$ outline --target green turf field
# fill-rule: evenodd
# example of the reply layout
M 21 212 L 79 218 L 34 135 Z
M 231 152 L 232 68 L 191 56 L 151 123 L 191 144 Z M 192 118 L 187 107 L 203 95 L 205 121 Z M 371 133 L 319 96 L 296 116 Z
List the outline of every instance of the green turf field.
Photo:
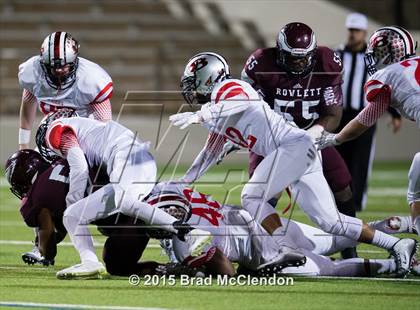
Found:
M 314 279 L 294 278 L 294 286 L 219 286 L 215 284 L 211 286 L 200 286 L 162 285 L 157 287 L 140 285 L 136 286 L 129 285 L 127 278 L 116 277 L 100 280 L 84 280 L 62 281 L 55 279 L 55 272 L 78 262 L 78 256 L 73 248 L 67 244 L 59 246 L 55 267 L 25 266 L 20 257 L 21 253 L 30 250 L 31 246 L 25 243 L 33 239 L 32 230 L 26 227 L 22 221 L 18 209 L 18 201 L 9 191 L 3 178 L 0 184 L 0 302 L 30 307 L 23 302 L 33 302 L 32 307 L 48 304 L 74 305 L 77 309 L 80 305 L 134 307 L 146 309 L 154 308 L 175 309 L 320 309 L 382 309 L 391 307 L 395 309 L 419 309 L 420 301 L 420 277 L 409 276 L 408 280 L 380 279 Z M 372 177 L 367 210 L 358 215 L 365 220 L 378 219 L 397 214 L 404 215 L 408 213 L 405 196 L 409 163 L 383 163 L 375 165 Z M 211 194 L 218 199 L 225 199 L 229 203 L 239 204 L 240 183 L 246 181 L 246 172 L 232 166 L 228 175 L 224 166 L 213 169 L 203 180 L 203 184 L 197 185 L 200 191 Z M 385 258 L 387 253 L 375 247 L 364 245 L 359 247 L 359 255 L 368 258 Z M 152 243 L 145 253 L 144 260 L 166 261 L 156 243 Z M 305 215 L 298 209 L 293 212 L 293 219 L 308 222 Z M 284 197 L 279 204 L 279 210 L 286 205 L 287 201 Z M 103 242 L 103 237 L 96 236 L 95 241 L 99 243 Z M 97 250 L 99 256 L 102 249 L 98 245 Z M 53 306 L 60 309 L 65 306 Z M 172 174 L 170 170 L 165 175 Z

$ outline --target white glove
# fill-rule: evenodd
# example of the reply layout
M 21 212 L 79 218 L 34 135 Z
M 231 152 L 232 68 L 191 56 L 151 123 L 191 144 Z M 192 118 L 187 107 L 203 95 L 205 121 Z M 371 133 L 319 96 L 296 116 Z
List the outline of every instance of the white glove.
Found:
M 315 144 L 317 145 L 317 149 L 320 150 L 321 150 L 327 147 L 334 146 L 341 144 L 336 138 L 337 134 L 330 133 L 326 131 L 323 131 L 321 137 L 316 139 Z
M 324 128 L 322 125 L 316 124 L 315 125 L 308 129 L 307 132 L 310 137 L 311 137 L 313 142 L 314 142 L 318 139 L 321 138 L 323 131 L 324 133 Z
M 239 147 L 228 140 L 224 145 L 223 148 L 223 150 L 218 157 L 216 163 L 218 165 L 222 162 L 224 158 L 232 152 L 238 151 L 241 148 Z
M 183 112 L 185 113 L 180 113 L 172 115 L 169 118 L 170 122 L 175 126 L 179 126 L 181 128 L 179 129 L 184 129 L 188 127 L 189 125 L 194 124 L 198 124 L 202 122 L 202 120 L 199 113 L 197 112 Z

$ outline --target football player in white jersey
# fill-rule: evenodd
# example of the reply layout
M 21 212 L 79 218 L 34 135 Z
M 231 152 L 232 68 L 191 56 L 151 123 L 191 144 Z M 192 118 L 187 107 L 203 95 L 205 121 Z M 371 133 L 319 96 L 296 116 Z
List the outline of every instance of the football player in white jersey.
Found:
M 241 195 L 242 205 L 270 235 L 279 235 L 282 229 L 279 216 L 267 201 L 283 191 L 288 185 L 291 189 L 292 196 L 309 217 L 324 231 L 332 234 L 345 236 L 352 240 L 374 244 L 391 252 L 396 260 L 399 274 L 403 276 L 410 271 L 410 264 L 416 248 L 416 241 L 412 239 L 400 239 L 371 228 L 359 219 L 343 215 L 337 211 L 334 199 L 322 172 L 321 164 L 311 139 L 306 132 L 288 124 L 284 118 L 272 111 L 249 84 L 240 80 L 230 79 L 228 65 L 222 56 L 212 53 L 201 53 L 190 59 L 185 69 L 181 84 L 186 101 L 191 104 L 197 102 L 202 104 L 200 111 L 180 113 L 169 117 L 173 124 L 185 128 L 191 124 L 200 123 L 211 132 L 210 138 L 182 181 L 191 183 L 204 173 L 217 159 L 223 148 L 224 140 L 228 139 L 236 144 L 249 149 L 265 158 L 260 164 L 252 177 L 244 187 Z
M 373 276 L 379 274 L 395 274 L 397 270 L 395 260 L 391 259 L 366 259 L 358 258 L 334 261 L 326 256 L 336 253 L 349 246 L 356 246 L 357 242 L 341 236 L 330 235 L 317 228 L 301 223 L 281 218 L 287 245 L 304 253 L 307 261 L 301 266 L 289 266 L 275 263 L 276 258 L 280 251 L 278 244 L 272 239 L 279 237 L 269 235 L 243 208 L 221 204 L 210 196 L 201 193 L 187 187 L 170 183 L 159 183 L 152 191 L 148 201 L 150 205 L 164 210 L 175 217 L 183 220 L 192 226 L 211 233 L 213 237 L 199 247 L 190 244 L 188 239 L 183 243 L 176 237 L 172 238 L 173 252 L 180 263 L 193 268 L 205 267 L 207 272 L 215 274 L 226 274 L 232 276 L 237 273 L 231 263 L 238 263 L 240 267 L 253 271 L 258 275 L 265 276 L 281 273 L 317 276 Z M 416 267 L 415 272 L 418 273 L 420 268 Z
M 59 108 L 71 108 L 77 111 L 78 115 L 84 117 L 91 117 L 98 120 L 107 121 L 111 119 L 112 115 L 110 99 L 113 91 L 112 80 L 106 71 L 98 65 L 86 59 L 79 56 L 79 44 L 68 32 L 54 32 L 46 37 L 42 44 L 40 54 L 32 57 L 20 65 L 18 74 L 19 84 L 23 91 L 20 112 L 19 149 L 29 148 L 30 137 L 37 107 L 45 115 Z
M 397 110 L 406 118 L 416 122 L 420 129 L 420 57 L 416 57 L 416 44 L 408 31 L 400 27 L 392 26 L 378 29 L 370 38 L 366 54 L 366 60 L 368 71 L 371 76 L 365 85 L 365 92 L 366 98 L 369 103 L 354 119 L 337 134 L 325 132 L 318 142 L 320 149 L 332 145 L 338 145 L 358 137 L 376 122 L 389 106 Z M 409 181 L 407 195 L 408 203 L 411 209 L 412 221 L 419 235 L 420 233 L 420 152 L 415 154 L 408 175 Z
M 135 133 L 113 121 L 103 122 L 87 118 L 77 117 L 72 117 L 73 111 L 65 109 L 61 109 L 47 116 L 42 122 L 37 132 L 37 145 L 41 153 L 47 158 L 51 151 L 67 160 L 70 168 L 69 185 L 69 191 L 66 197 L 66 208 L 63 218 L 63 223 L 70 237 L 73 244 L 80 254 L 81 264 L 76 265 L 57 272 L 57 278 L 75 278 L 87 275 L 100 274 L 105 271 L 103 264 L 99 262 L 94 250 L 92 237 L 87 226 L 92 221 L 106 217 L 114 212 L 119 212 L 132 217 L 142 219 L 145 223 L 158 226 L 170 232 L 184 235 L 190 232 L 190 227 L 185 227 L 174 218 L 161 210 L 151 208 L 142 199 L 149 194 L 155 184 L 156 174 L 156 165 L 153 157 L 149 152 L 149 144 L 140 140 Z M 111 183 L 103 187 L 91 195 L 105 199 L 109 192 L 111 186 L 114 204 L 90 204 L 90 196 L 84 197 L 89 176 L 88 167 L 99 166 L 105 166 Z

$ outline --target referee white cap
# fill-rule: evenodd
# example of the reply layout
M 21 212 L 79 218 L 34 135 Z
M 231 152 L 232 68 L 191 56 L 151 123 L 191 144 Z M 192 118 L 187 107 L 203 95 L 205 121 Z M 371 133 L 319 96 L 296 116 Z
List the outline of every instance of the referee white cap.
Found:
M 368 21 L 366 16 L 360 13 L 351 13 L 347 16 L 345 25 L 347 29 L 352 29 L 367 30 L 368 26 Z

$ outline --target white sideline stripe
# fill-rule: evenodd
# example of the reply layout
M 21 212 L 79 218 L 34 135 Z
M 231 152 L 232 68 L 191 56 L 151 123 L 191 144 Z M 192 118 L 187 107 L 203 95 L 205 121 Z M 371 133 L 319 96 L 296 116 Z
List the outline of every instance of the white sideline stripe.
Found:
M 375 188 L 368 189 L 368 197 L 371 196 L 381 197 L 392 196 L 403 196 L 407 194 L 407 188 L 405 187 L 373 187 Z
M 34 244 L 30 241 L 20 240 L 0 240 L 0 244 L 3 245 L 32 245 Z M 72 246 L 74 245 L 70 242 L 62 242 L 57 245 L 59 246 Z M 148 244 L 147 248 L 160 248 L 160 246 L 159 244 L 155 244 L 151 243 L 153 244 Z M 103 245 L 103 243 L 94 242 L 94 246 L 97 247 L 102 247 Z
M 372 281 L 391 282 L 416 282 L 420 283 L 420 279 L 411 279 L 391 278 L 379 278 L 359 277 L 350 277 L 330 276 L 310 276 L 307 278 L 321 279 L 325 279 L 344 280 L 351 280 L 368 281 Z
M 37 303 L 28 302 L 12 301 L 2 301 L 0 304 L 2 306 L 17 307 L 38 308 L 61 309 L 106 309 L 129 310 L 168 310 L 171 308 L 163 308 L 141 307 L 116 306 L 106 306 L 94 305 L 72 304 L 59 304 Z

